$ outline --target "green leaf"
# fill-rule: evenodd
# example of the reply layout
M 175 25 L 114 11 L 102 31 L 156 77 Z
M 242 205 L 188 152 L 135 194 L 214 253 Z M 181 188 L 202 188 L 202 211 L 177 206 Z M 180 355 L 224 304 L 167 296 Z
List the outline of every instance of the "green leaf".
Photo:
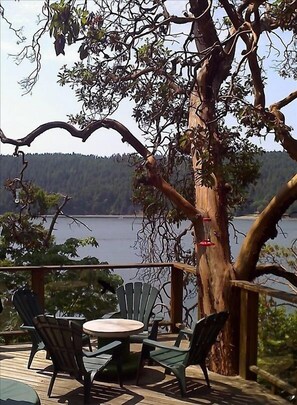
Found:
M 61 54 L 65 55 L 65 51 L 64 51 L 66 40 L 65 41 L 65 36 L 62 34 L 60 34 L 56 39 L 54 43 L 55 50 L 57 57 L 60 53 Z
M 88 50 L 87 45 L 86 47 L 83 43 L 79 48 L 79 52 L 78 50 L 80 57 L 81 61 L 82 60 L 88 57 Z

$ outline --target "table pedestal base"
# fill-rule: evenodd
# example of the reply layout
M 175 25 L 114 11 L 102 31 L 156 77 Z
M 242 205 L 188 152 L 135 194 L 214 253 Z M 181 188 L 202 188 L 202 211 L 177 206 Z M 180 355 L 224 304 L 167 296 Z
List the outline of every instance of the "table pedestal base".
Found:
M 122 378 L 123 380 L 132 378 L 136 377 L 136 374 L 138 366 L 139 361 L 140 353 L 130 353 L 128 358 L 124 359 L 122 365 Z M 117 367 L 115 361 L 111 361 L 99 376 L 99 379 L 109 381 L 113 381 L 118 382 L 118 378 Z
M 122 343 L 122 345 L 120 348 L 120 353 L 122 357 L 122 379 L 135 377 L 137 370 L 139 361 L 140 353 L 136 353 L 130 352 L 130 340 L 128 336 L 127 338 L 119 339 Z M 108 365 L 100 374 L 104 379 L 113 380 L 118 378 L 116 362 L 112 360 Z M 115 340 L 110 338 L 98 338 L 98 347 L 101 347 Z

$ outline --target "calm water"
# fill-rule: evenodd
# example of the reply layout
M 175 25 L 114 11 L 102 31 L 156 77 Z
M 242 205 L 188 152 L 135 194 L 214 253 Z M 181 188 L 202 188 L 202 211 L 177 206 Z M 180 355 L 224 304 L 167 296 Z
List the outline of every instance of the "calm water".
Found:
M 94 236 L 99 244 L 99 248 L 87 247 L 80 249 L 79 254 L 83 257 L 88 255 L 97 257 L 101 261 L 106 261 L 111 264 L 130 263 L 141 263 L 141 258 L 134 246 L 137 232 L 141 227 L 141 218 L 121 217 L 79 217 L 78 219 L 84 223 L 89 229 L 87 229 L 84 225 L 75 223 L 71 220 L 67 218 L 60 218 L 56 226 L 55 234 L 58 244 L 71 237 L 80 238 Z M 281 230 L 276 238 L 270 242 L 285 246 L 290 246 L 293 240 L 297 238 L 297 219 L 283 219 L 279 224 Z M 236 219 L 232 222 L 238 233 L 235 240 L 233 228 L 230 228 L 230 235 L 232 255 L 236 257 L 244 236 L 250 227 L 253 221 L 252 219 Z
M 78 253 L 81 257 L 90 256 L 95 256 L 101 261 L 105 261 L 111 264 L 126 264 L 141 263 L 141 258 L 139 252 L 134 247 L 137 231 L 141 229 L 142 218 L 120 217 L 79 217 L 78 219 L 86 225 L 78 224 L 67 218 L 60 218 L 56 226 L 55 235 L 58 243 L 64 242 L 68 238 L 72 237 L 79 238 L 94 236 L 99 244 L 99 248 L 89 247 L 81 248 Z M 245 234 L 251 226 L 253 221 L 252 219 L 235 219 L 232 224 L 238 232 L 235 240 L 233 227 L 230 227 L 230 236 L 232 255 L 236 257 Z M 297 220 L 289 219 L 283 219 L 280 224 L 282 231 L 273 242 L 285 246 L 290 246 L 293 240 L 297 238 Z M 126 282 L 137 279 L 136 273 L 136 269 L 115 270 Z M 288 291 L 287 285 L 282 284 L 268 284 L 272 287 Z M 197 302 L 197 298 L 191 296 L 184 305 L 191 306 Z M 192 311 L 192 319 L 197 319 L 196 309 Z M 163 297 L 164 303 L 167 303 L 167 298 Z M 189 237 L 188 243 L 191 247 L 191 241 Z M 191 321 L 187 321 L 191 324 Z
M 67 218 L 59 218 L 56 228 L 55 235 L 58 242 L 62 242 L 69 237 L 81 238 L 94 236 L 99 244 L 99 248 L 91 247 L 85 247 L 80 249 L 79 254 L 82 256 L 95 256 L 101 261 L 106 261 L 111 264 L 132 263 L 137 263 L 142 262 L 138 252 L 133 248 L 136 238 L 137 231 L 141 229 L 141 218 L 119 217 L 79 217 L 77 218 L 89 228 L 88 230 L 84 225 L 75 223 Z

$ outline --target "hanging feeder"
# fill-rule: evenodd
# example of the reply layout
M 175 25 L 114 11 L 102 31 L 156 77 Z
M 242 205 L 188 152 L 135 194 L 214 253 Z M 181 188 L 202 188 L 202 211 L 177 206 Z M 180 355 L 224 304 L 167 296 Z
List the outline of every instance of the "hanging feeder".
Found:
M 21 200 L 20 195 L 23 190 L 25 190 L 23 182 L 23 175 L 28 165 L 28 163 L 25 159 L 25 155 L 23 151 L 18 150 L 18 146 L 17 146 L 13 155 L 17 157 L 20 156 L 22 157 L 22 165 L 23 165 L 22 169 L 20 173 L 20 177 L 18 178 L 14 178 L 11 183 L 10 186 L 11 190 L 13 191 L 14 199 L 15 204 L 19 204 Z
M 18 185 L 15 190 L 15 200 L 14 200 L 16 204 L 19 204 L 20 202 L 20 194 L 22 190 L 22 189 L 20 185 Z
M 207 217 L 203 218 L 204 235 L 208 236 L 207 237 L 207 238 L 199 242 L 199 245 L 204 247 L 208 247 L 213 246 L 216 244 L 212 242 L 210 238 L 211 220 L 211 219 Z
M 22 190 L 22 186 L 21 182 L 19 178 L 14 178 L 10 183 L 9 181 L 8 186 L 12 192 L 14 197 L 14 200 L 15 204 L 19 204 L 20 202 L 20 194 Z

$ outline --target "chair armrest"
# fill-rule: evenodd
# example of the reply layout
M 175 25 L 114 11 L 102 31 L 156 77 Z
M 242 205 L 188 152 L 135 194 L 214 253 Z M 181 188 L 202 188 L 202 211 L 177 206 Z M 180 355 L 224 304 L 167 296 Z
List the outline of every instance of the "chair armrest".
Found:
M 193 335 L 193 331 L 192 330 L 188 328 L 183 328 L 185 329 L 181 329 L 179 332 L 179 334 L 181 334 L 187 336 L 189 338 Z
M 109 318 L 119 318 L 120 316 L 120 311 L 116 311 L 118 312 L 111 312 L 106 314 L 102 316 L 102 319 Z
M 155 321 L 159 321 L 159 322 L 163 320 L 164 318 L 164 316 L 159 314 L 157 315 L 154 314 L 154 312 L 151 316 L 152 320 Z
M 152 347 L 156 348 L 173 350 L 179 352 L 188 352 L 189 350 L 189 348 L 180 348 L 176 346 L 169 346 L 165 344 L 163 344 L 157 341 L 149 339 L 144 339 L 143 341 L 143 345 L 151 346 Z
M 64 320 L 77 322 L 79 324 L 84 324 L 82 323 L 86 322 L 86 318 L 82 316 L 56 316 L 56 319 L 64 319 Z
M 82 315 L 62 315 L 64 314 L 60 311 L 59 311 L 54 314 L 53 314 L 46 312 L 45 313 L 46 316 L 53 316 L 57 319 L 62 319 L 70 321 L 76 321 L 80 323 L 82 323 L 86 322 L 86 317 Z
M 188 328 L 182 323 L 177 323 L 176 326 L 179 330 L 179 332 L 180 332 L 187 335 L 192 336 L 193 332 L 193 330 L 189 328 Z
M 178 335 L 174 344 L 175 346 L 179 347 L 180 344 L 184 337 L 185 337 L 189 340 L 192 336 L 193 332 L 191 329 L 184 327 L 184 325 L 180 325 L 183 327 L 181 328 L 180 329 Z
M 30 330 L 32 331 L 36 331 L 36 328 L 33 326 L 25 325 L 23 324 L 19 327 L 22 329 L 24 329 L 30 331 Z
M 118 341 L 114 341 L 110 343 L 93 352 L 87 352 L 83 351 L 83 355 L 86 357 L 95 357 L 102 354 L 108 354 L 106 353 L 112 351 L 115 349 L 121 346 L 122 344 L 122 342 Z

